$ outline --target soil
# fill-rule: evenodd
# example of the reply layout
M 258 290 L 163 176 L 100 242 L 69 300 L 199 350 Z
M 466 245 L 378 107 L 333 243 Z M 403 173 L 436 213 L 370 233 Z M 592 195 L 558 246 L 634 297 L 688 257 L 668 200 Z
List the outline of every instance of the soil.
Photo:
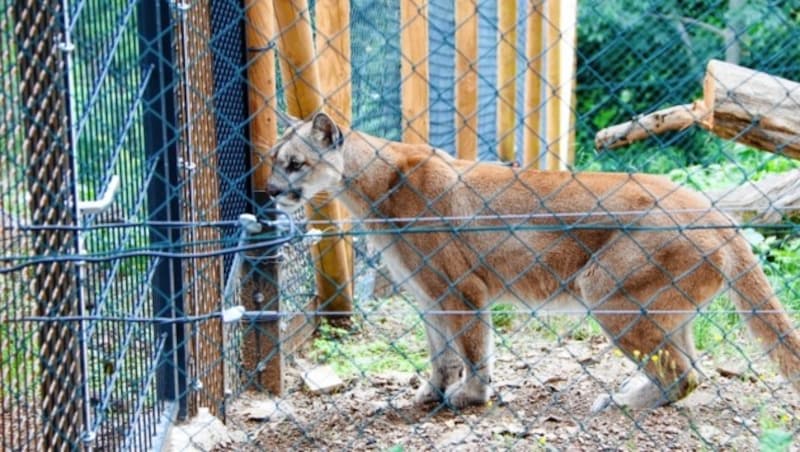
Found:
M 465 450 L 686 450 L 713 449 L 736 450 L 796 450 L 800 443 L 800 399 L 763 356 L 750 363 L 742 356 L 705 355 L 699 360 L 705 379 L 690 397 L 671 406 L 639 411 L 612 409 L 594 415 L 589 410 L 596 396 L 613 390 L 637 369 L 600 335 L 584 340 L 567 339 L 556 341 L 513 327 L 497 345 L 492 399 L 486 406 L 454 411 L 442 405 L 412 406 L 413 392 L 426 375 L 393 371 L 369 374 L 345 380 L 345 385 L 334 394 L 312 394 L 305 390 L 300 373 L 313 366 L 305 349 L 290 358 L 295 364 L 287 378 L 289 389 L 282 399 L 271 399 L 265 394 L 248 393 L 228 406 L 227 427 L 246 433 L 248 441 L 225 445 L 224 450 Z M 386 315 L 358 333 L 367 341 L 393 334 L 399 338 L 407 328 L 394 306 L 372 311 L 371 317 Z M 269 413 L 254 413 L 254 407 L 267 400 L 274 404 Z

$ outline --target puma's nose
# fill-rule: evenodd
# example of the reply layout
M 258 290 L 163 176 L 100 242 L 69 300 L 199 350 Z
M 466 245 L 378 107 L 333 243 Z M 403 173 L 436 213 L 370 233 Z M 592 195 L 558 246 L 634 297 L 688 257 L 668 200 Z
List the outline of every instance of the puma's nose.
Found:
M 267 188 L 268 195 L 272 198 L 278 197 L 286 192 L 286 190 L 271 184 L 269 184 Z

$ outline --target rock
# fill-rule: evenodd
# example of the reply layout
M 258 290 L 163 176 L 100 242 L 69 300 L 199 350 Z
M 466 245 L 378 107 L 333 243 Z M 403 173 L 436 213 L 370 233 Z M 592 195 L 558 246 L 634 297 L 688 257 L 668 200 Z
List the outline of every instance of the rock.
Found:
M 706 424 L 698 427 L 697 430 L 697 435 L 704 441 L 709 443 L 716 444 L 722 436 L 722 431 L 713 425 Z
M 252 400 L 248 402 L 246 406 L 242 409 L 242 413 L 251 421 L 262 422 L 268 421 L 279 422 L 289 417 L 293 417 L 294 413 L 293 409 L 289 402 L 281 399 L 277 401 L 270 399 L 265 400 Z
M 509 392 L 497 393 L 497 402 L 499 406 L 504 406 L 509 404 L 513 402 L 519 398 L 515 393 Z
M 686 398 L 676 403 L 676 406 L 688 408 L 694 408 L 696 407 L 712 405 L 714 401 L 718 400 L 719 396 L 714 392 L 707 390 L 695 390 Z
M 199 407 L 197 415 L 185 423 L 172 425 L 166 435 L 164 451 L 169 452 L 175 451 L 196 452 L 213 450 L 217 448 L 247 439 L 247 435 L 242 432 L 229 430 L 221 421 L 210 413 L 207 407 Z
M 751 372 L 749 365 L 746 363 L 740 363 L 733 365 L 729 365 L 725 367 L 717 367 L 716 371 L 721 377 L 731 379 L 747 380 L 753 383 L 757 383 L 758 379 Z
M 491 430 L 493 434 L 500 435 L 506 435 L 520 438 L 529 437 L 531 433 L 525 426 L 513 421 L 507 421 L 509 422 L 504 422 L 500 425 L 495 427 Z
M 473 439 L 474 435 L 471 428 L 466 425 L 460 425 L 457 427 L 453 428 L 453 430 L 444 436 L 439 444 L 442 448 L 446 448 L 448 446 L 454 446 L 468 442 L 469 442 Z
M 413 382 L 416 377 L 417 385 L 419 384 L 419 379 L 415 373 L 395 371 L 386 371 L 371 377 L 372 382 L 377 385 L 400 386 L 413 386 Z
M 302 376 L 306 389 L 313 394 L 329 394 L 334 392 L 343 387 L 344 383 L 342 379 L 338 377 L 334 371 L 330 366 L 324 365 L 312 369 L 303 373 Z

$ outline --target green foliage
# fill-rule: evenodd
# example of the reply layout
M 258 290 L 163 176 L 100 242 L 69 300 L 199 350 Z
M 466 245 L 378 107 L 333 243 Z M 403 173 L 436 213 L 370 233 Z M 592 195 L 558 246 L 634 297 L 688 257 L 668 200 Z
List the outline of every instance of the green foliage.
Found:
M 582 1 L 579 8 L 578 31 L 577 112 L 577 144 L 576 167 L 583 169 L 665 173 L 674 169 L 697 164 L 709 164 L 730 161 L 725 152 L 726 142 L 697 128 L 659 136 L 618 150 L 594 153 L 593 138 L 599 129 L 628 120 L 636 115 L 690 102 L 700 96 L 705 66 L 709 58 L 729 59 L 728 49 L 739 48 L 738 63 L 790 79 L 800 80 L 800 46 L 794 45 L 800 38 L 800 9 L 791 2 L 746 1 L 743 8 L 731 8 L 731 2 L 710 0 L 685 2 L 675 0 L 659 1 L 612 0 L 608 1 Z M 727 42 L 726 32 L 736 28 L 735 42 Z
M 792 416 L 786 412 L 779 415 L 772 415 L 766 412 L 766 410 L 762 410 L 759 422 L 761 429 L 761 433 L 759 436 L 759 450 L 763 452 L 782 452 L 790 450 L 793 444 L 794 435 L 791 427 Z
M 793 433 L 780 429 L 767 429 L 761 432 L 759 439 L 759 450 L 763 452 L 780 452 L 789 451 L 793 442 Z
M 499 303 L 492 305 L 491 310 L 492 323 L 495 329 L 500 330 L 506 330 L 510 328 L 515 315 L 513 306 L 508 304 Z
M 710 304 L 704 312 L 698 315 L 694 322 L 693 329 L 696 347 L 700 350 L 715 350 L 730 343 L 734 339 L 730 333 L 733 327 L 739 324 L 740 320 L 739 316 L 734 312 L 736 308 L 727 296 L 723 296 L 716 299 Z

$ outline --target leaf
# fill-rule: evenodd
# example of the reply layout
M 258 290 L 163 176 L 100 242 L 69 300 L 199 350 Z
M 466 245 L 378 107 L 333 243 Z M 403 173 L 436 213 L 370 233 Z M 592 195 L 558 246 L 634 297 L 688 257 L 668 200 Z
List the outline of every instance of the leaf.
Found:
M 788 451 L 792 443 L 793 436 L 791 432 L 788 432 L 781 429 L 768 429 L 763 431 L 761 436 L 759 439 L 759 449 L 763 452 L 777 452 Z

